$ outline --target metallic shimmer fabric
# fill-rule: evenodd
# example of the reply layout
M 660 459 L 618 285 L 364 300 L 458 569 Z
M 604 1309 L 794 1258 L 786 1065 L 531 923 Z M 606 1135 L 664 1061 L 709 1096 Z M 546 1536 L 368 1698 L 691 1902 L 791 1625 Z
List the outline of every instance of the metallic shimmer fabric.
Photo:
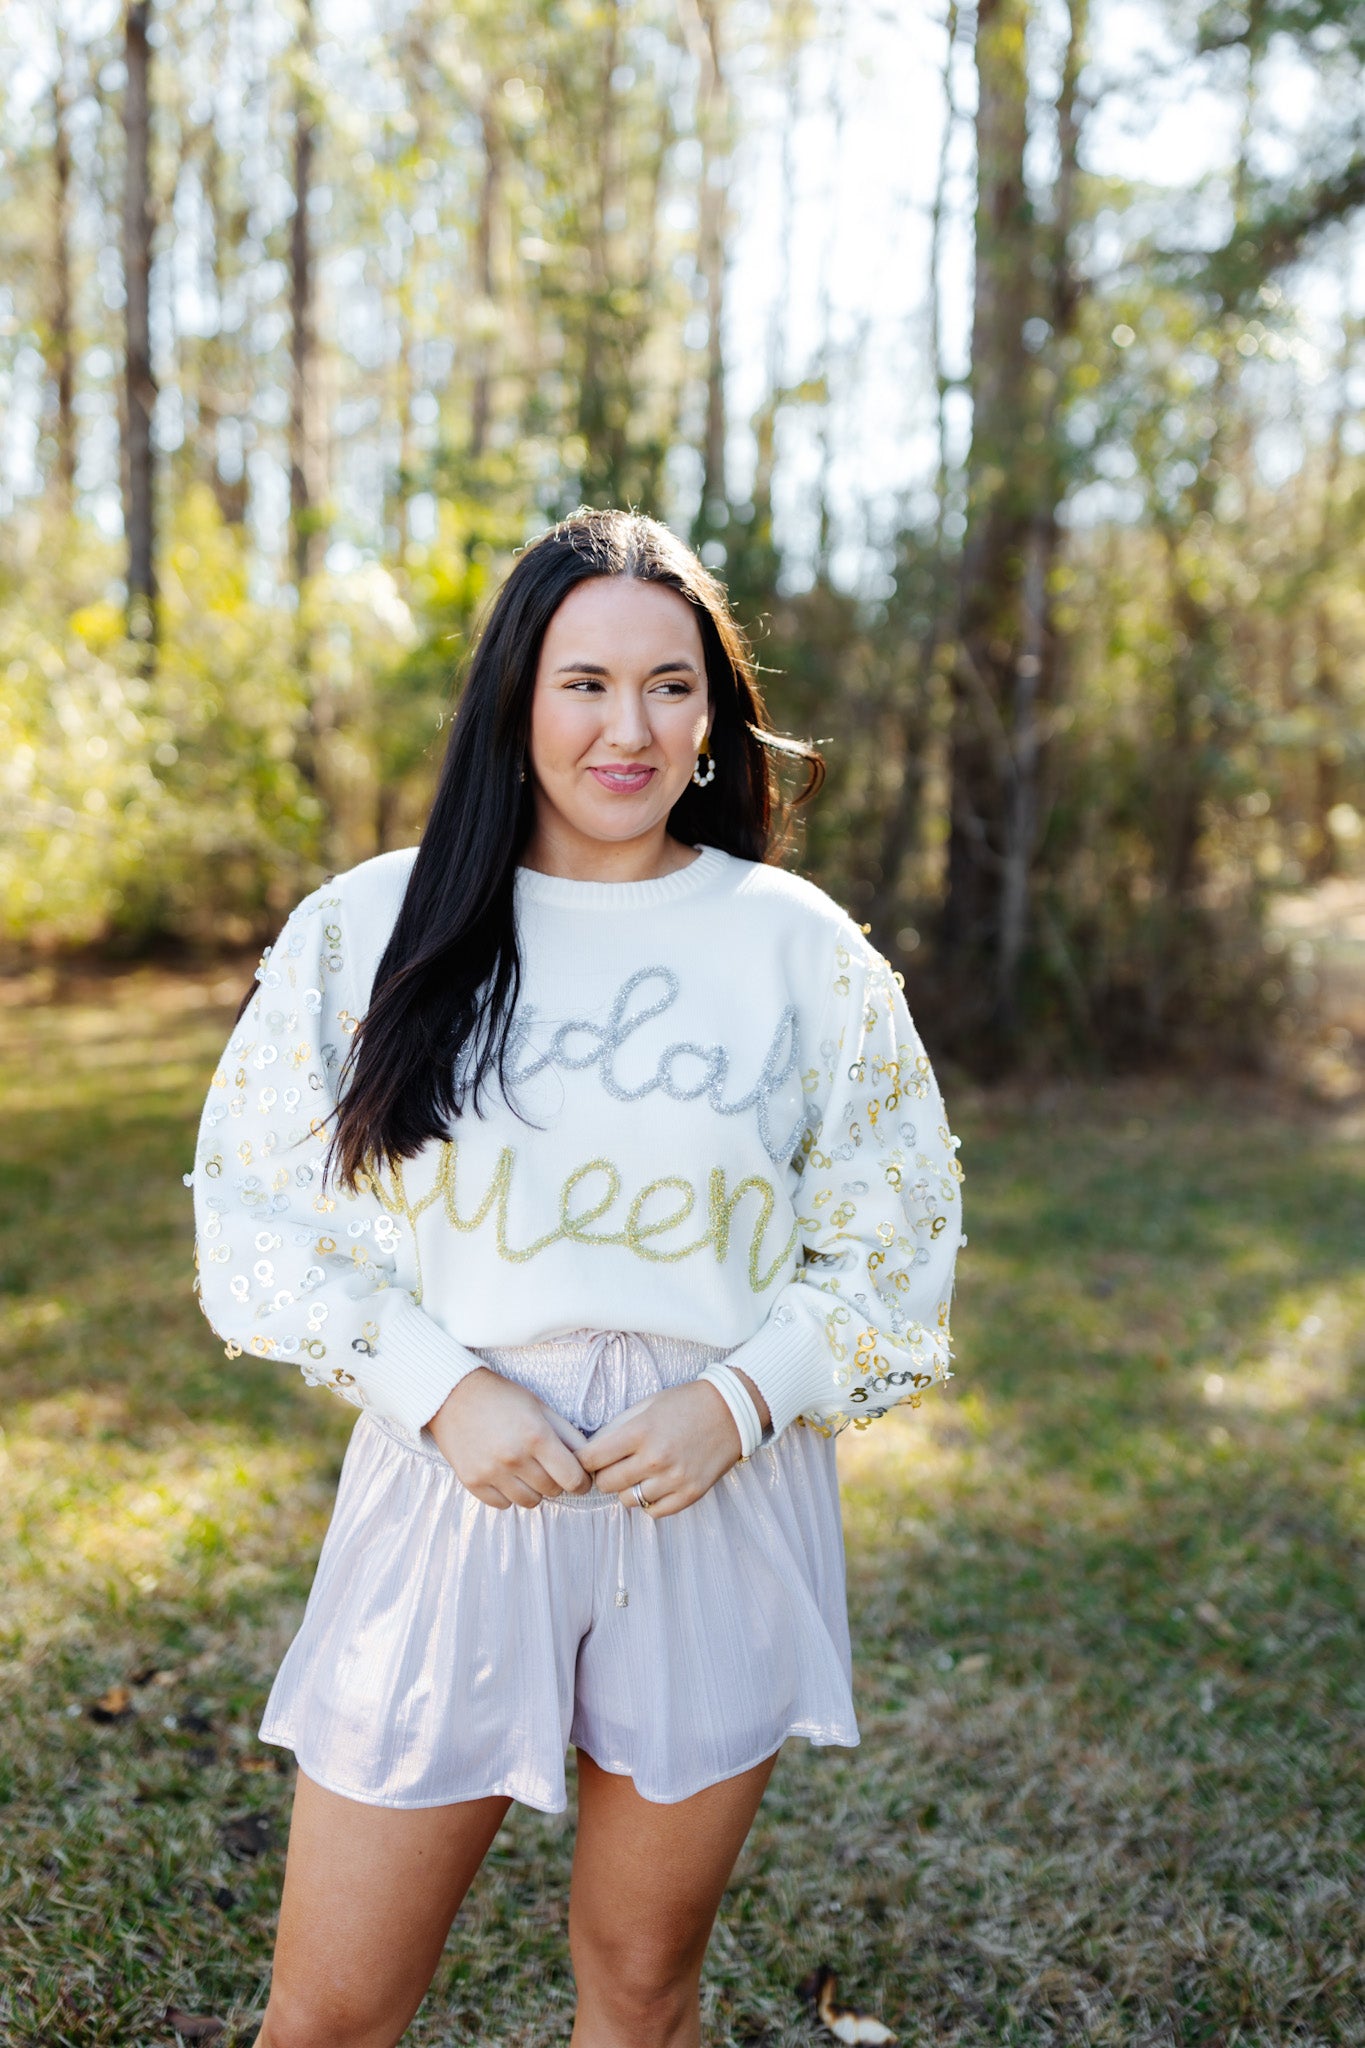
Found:
M 425 1431 L 419 1440 L 367 1411 L 356 1422 L 304 1621 L 279 1670 L 261 1729 L 262 1739 L 291 1748 L 313 1780 L 365 1803 L 415 1808 L 501 1793 L 547 1812 L 565 1808 L 564 1751 L 571 1741 L 653 1801 L 674 1802 L 761 1761 L 794 1733 L 820 1744 L 856 1744 L 834 1441 L 798 1426 L 730 1472 L 693 1507 L 659 1522 L 596 1491 L 526 1509 L 491 1510 L 465 1491 Z M 587 1330 L 532 1345 L 480 1354 L 589 1433 L 644 1396 L 691 1378 L 721 1352 L 693 1342 Z

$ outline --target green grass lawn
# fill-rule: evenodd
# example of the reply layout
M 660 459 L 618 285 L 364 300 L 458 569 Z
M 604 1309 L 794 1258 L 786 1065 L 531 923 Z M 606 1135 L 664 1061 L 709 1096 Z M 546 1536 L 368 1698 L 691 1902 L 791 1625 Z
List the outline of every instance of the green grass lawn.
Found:
M 968 1179 L 954 1387 L 842 1443 L 862 1750 L 788 1750 L 729 1892 L 707 1967 L 708 2041 L 784 2048 L 821 2039 L 794 1987 L 820 1961 L 909 2044 L 1365 2042 L 1361 1575 L 1365 1465 L 1365 1125 L 1248 1086 L 1139 1083 L 982 1098 L 949 1089 Z M 221 2043 L 249 2042 L 264 2002 L 290 1795 L 288 1762 L 255 1741 L 258 1712 L 307 1590 L 353 1412 L 280 1366 L 225 1359 L 190 1296 L 188 1168 L 199 1101 L 227 1030 L 234 984 L 140 972 L 85 986 L 78 1000 L 0 1009 L 0 1300 L 3 1727 L 0 1731 L 0 2040 L 9 2048 L 129 2048 L 176 2039 L 168 2008 L 222 2018 Z M 564 1926 L 572 1822 L 515 1810 L 459 1922 L 411 2042 L 539 2048 L 567 2038 L 571 1999 Z

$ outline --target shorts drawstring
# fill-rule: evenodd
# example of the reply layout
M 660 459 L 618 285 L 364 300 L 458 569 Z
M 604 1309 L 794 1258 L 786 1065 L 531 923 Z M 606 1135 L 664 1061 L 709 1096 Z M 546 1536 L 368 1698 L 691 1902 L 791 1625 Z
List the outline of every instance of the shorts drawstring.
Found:
M 626 1582 L 625 1552 L 627 1539 L 626 1528 L 629 1511 L 619 1496 L 617 1501 L 618 1529 L 617 1580 L 615 1604 L 618 1609 L 629 1606 L 629 1595 Z
M 619 1381 L 624 1376 L 630 1364 L 630 1339 L 626 1333 L 614 1329 L 591 1333 L 584 1347 L 578 1384 L 575 1395 L 572 1419 L 591 1432 L 600 1427 L 607 1417 L 602 1415 L 601 1421 L 592 1419 L 590 1393 L 594 1378 L 611 1353 Z
M 610 1355 L 619 1375 L 629 1366 L 631 1339 L 627 1333 L 617 1330 L 605 1330 L 591 1333 L 584 1347 L 581 1372 L 575 1398 L 575 1414 L 585 1419 L 590 1415 L 589 1400 L 593 1379 Z M 626 1568 L 627 1526 L 630 1510 L 619 1495 L 613 1505 L 617 1518 L 617 1575 L 615 1607 L 628 1608 L 629 1598 Z

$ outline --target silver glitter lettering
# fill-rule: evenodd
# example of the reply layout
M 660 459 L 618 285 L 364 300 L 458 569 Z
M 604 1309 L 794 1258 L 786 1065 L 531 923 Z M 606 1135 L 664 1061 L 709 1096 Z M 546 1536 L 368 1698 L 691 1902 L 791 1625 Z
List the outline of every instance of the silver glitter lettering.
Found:
M 754 1111 L 761 1143 L 773 1163 L 789 1161 L 808 1118 L 804 1102 L 791 1129 L 776 1135 L 772 1129 L 771 1108 L 774 1097 L 799 1067 L 799 1031 L 796 1007 L 789 1004 L 783 1009 L 756 1081 L 748 1093 L 733 1101 L 723 1099 L 731 1061 L 726 1047 L 679 1040 L 666 1047 L 657 1060 L 654 1073 L 636 1086 L 629 1086 L 617 1075 L 618 1058 L 633 1035 L 669 1010 L 681 992 L 678 977 L 665 966 L 638 969 L 619 988 L 605 1026 L 588 1019 L 570 1019 L 558 1025 L 545 1052 L 535 1053 L 530 1040 L 535 1011 L 529 1006 L 515 1019 L 508 1041 L 508 1081 L 514 1087 L 551 1068 L 576 1072 L 597 1066 L 602 1087 L 615 1101 L 636 1102 L 656 1091 L 677 1102 L 706 1099 L 715 1113 L 729 1117 Z M 675 1073 L 675 1064 L 689 1057 L 699 1063 L 700 1075 L 685 1081 Z M 633 998 L 650 983 L 660 984 L 662 993 L 632 1009 Z

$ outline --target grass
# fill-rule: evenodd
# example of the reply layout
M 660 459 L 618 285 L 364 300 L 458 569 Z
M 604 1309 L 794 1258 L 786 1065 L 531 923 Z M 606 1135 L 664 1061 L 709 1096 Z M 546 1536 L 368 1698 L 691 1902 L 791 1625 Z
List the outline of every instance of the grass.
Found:
M 919 2044 L 1340 2044 L 1364 2042 L 1361 1563 L 1365 1488 L 1365 1123 L 1253 1087 L 1142 1083 L 981 1098 L 950 1090 L 969 1180 L 954 1387 L 842 1444 L 863 1749 L 853 1754 L 789 1748 L 730 1889 L 706 1973 L 707 2040 L 782 2048 L 823 2038 L 794 1993 L 814 1963 L 830 1961 L 846 1995 Z M 3 1724 L 0 1728 L 0 2040 L 19 2048 L 128 2048 L 175 2041 L 168 2008 L 222 2018 L 221 2043 L 250 2042 L 265 1996 L 291 1782 L 254 1733 L 265 1690 L 302 1605 L 352 1416 L 278 1367 L 224 1360 L 189 1296 L 188 1166 L 195 1118 L 237 985 L 140 971 L 0 1013 L 0 1303 Z M 410 2042 L 535 2048 L 566 2039 L 571 2006 L 564 1924 L 571 1822 L 514 1810 L 451 1940 Z M 130 1712 L 99 1722 L 89 1705 L 122 1685 Z

